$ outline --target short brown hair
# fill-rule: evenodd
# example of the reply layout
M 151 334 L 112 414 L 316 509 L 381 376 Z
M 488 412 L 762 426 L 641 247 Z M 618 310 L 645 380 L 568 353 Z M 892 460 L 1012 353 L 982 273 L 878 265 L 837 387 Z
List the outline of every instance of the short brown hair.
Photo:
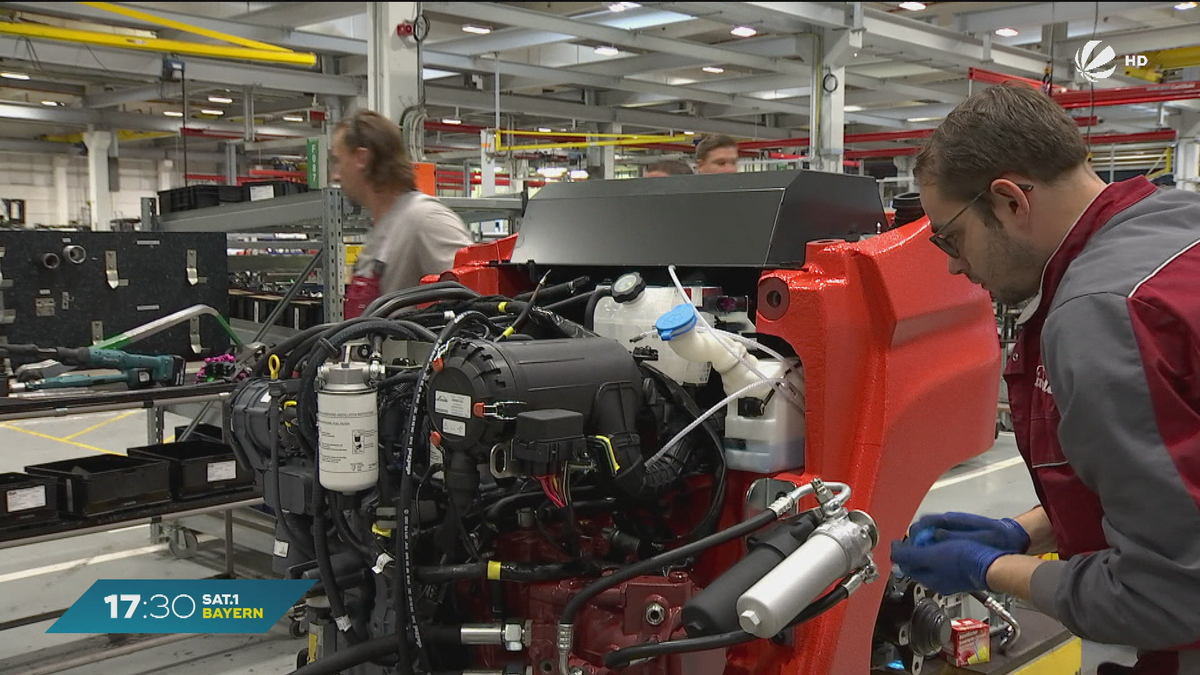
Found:
M 661 160 L 646 167 L 645 173 L 662 173 L 668 175 L 692 175 L 693 171 L 687 163 L 677 160 Z
M 984 89 L 970 96 L 957 106 L 934 132 L 916 158 L 913 173 L 919 183 L 937 184 L 942 197 L 965 202 L 987 188 L 990 182 L 1006 172 L 1014 172 L 1042 182 L 1052 182 L 1087 161 L 1088 150 L 1075 122 L 1064 109 L 1043 93 L 1025 85 L 1005 84 Z M 990 214 L 990 206 L 979 203 L 980 210 Z
M 724 134 L 712 134 L 704 137 L 696 147 L 696 158 L 699 160 L 706 160 L 708 156 L 713 150 L 726 147 L 737 147 L 737 141 L 733 138 Z
M 348 149 L 366 148 L 370 153 L 370 160 L 366 170 L 366 177 L 374 187 L 395 188 L 407 191 L 416 189 L 416 175 L 405 147 L 400 127 L 375 111 L 359 110 L 339 122 L 336 129 L 342 133 L 343 142 Z

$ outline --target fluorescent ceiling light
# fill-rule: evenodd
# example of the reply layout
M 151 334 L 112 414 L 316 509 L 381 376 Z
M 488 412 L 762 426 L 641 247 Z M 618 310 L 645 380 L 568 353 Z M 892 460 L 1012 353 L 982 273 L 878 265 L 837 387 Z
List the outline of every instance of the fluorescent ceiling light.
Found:
M 683 131 L 684 135 L 695 135 L 695 132 L 693 131 Z
M 281 118 L 285 121 L 292 122 L 302 122 L 306 121 L 303 116 L 295 115 L 286 115 Z
M 569 175 L 572 180 L 582 180 L 586 179 L 590 176 L 587 171 L 583 169 L 570 170 Z
M 559 178 L 568 171 L 562 167 L 541 167 L 536 170 L 537 174 L 547 178 Z
M 622 12 L 631 9 L 637 8 L 641 6 L 639 3 L 633 2 L 615 2 L 609 3 L 608 8 L 613 12 Z
M 229 104 L 233 102 L 233 99 L 229 97 L 211 95 L 206 98 L 209 102 L 221 104 Z
M 916 123 L 923 122 L 927 122 L 939 120 L 944 119 L 941 117 L 915 117 L 913 118 L 907 118 L 906 121 Z
M 708 73 L 719 74 L 725 72 L 723 68 L 715 66 L 706 66 L 702 68 L 703 71 Z
M 995 34 L 1004 37 L 1015 37 L 1019 35 L 1019 31 L 1010 27 L 1006 27 L 995 30 Z
M 860 106 L 854 105 L 847 105 L 842 109 L 846 112 L 858 112 L 864 109 Z
M 1181 2 L 1174 5 L 1174 9 L 1182 11 L 1196 8 L 1199 4 L 1196 2 Z
M 484 35 L 489 34 L 493 30 L 489 27 L 469 24 L 465 24 L 460 28 L 464 32 L 479 35 Z
M 737 26 L 730 31 L 732 35 L 739 37 L 751 37 L 757 34 L 758 30 L 747 26 Z
M 0 72 L 0 77 L 7 78 L 5 79 L 21 80 L 25 81 L 30 80 L 30 76 L 26 74 L 21 73 L 9 72 Z
M 594 49 L 594 53 L 598 55 L 605 56 L 614 56 L 619 54 L 619 50 L 612 46 L 599 46 Z
M 52 107 L 56 107 L 60 105 L 60 103 L 56 101 L 48 100 L 44 100 L 40 102 L 44 106 Z
M 183 117 L 183 112 L 171 110 L 162 111 L 164 116 L 180 118 Z
M 926 9 L 926 4 L 922 2 L 908 1 L 899 3 L 899 8 L 911 11 L 920 11 Z
M 440 121 L 445 124 L 456 125 L 462 125 L 462 120 L 455 118 L 444 118 Z
M 202 114 L 216 116 L 222 116 L 225 112 L 221 110 L 211 109 L 203 109 L 199 111 Z
M 548 133 L 552 131 L 550 128 L 544 127 L 540 127 L 536 129 L 538 130 L 536 131 L 543 133 Z

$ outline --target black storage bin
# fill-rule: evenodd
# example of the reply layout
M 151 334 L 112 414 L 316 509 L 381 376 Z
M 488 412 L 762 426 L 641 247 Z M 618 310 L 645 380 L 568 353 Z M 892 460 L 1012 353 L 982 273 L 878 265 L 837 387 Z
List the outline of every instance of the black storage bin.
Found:
M 253 201 L 302 193 L 310 191 L 307 184 L 283 180 L 266 180 L 262 181 L 250 181 L 243 183 L 244 201 Z M 268 195 L 266 188 L 273 188 L 273 194 Z
M 58 519 L 57 482 L 53 478 L 34 476 L 18 473 L 0 473 L 0 530 L 9 529 L 34 524 L 52 522 Z
M 216 206 L 225 203 L 234 203 L 244 201 L 246 197 L 246 193 L 241 186 L 209 185 L 196 185 L 159 192 L 159 213 L 171 213 Z
M 28 474 L 55 478 L 58 483 L 58 510 L 63 513 L 78 516 L 94 516 L 142 506 L 169 502 L 171 498 L 169 477 L 170 467 L 166 462 L 125 456 L 104 454 L 29 466 L 24 468 Z
M 221 445 L 225 444 L 224 437 L 224 433 L 221 427 L 211 424 L 198 424 L 187 440 L 192 441 L 207 441 Z M 174 428 L 175 438 L 178 441 L 186 430 L 188 425 L 181 425 Z
M 182 500 L 208 496 L 219 493 L 240 490 L 253 484 L 253 475 L 238 463 L 232 450 L 229 446 L 204 440 L 191 440 L 180 442 L 132 448 L 127 449 L 129 456 L 167 462 L 170 467 L 170 484 L 173 497 Z

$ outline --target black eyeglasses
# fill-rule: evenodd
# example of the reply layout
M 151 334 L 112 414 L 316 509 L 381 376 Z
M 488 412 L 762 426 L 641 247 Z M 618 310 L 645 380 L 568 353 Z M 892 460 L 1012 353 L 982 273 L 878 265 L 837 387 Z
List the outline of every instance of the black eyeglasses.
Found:
M 989 181 L 989 185 L 975 195 L 956 214 L 940 227 L 932 228 L 933 232 L 930 238 L 931 242 L 950 257 L 955 258 L 960 257 L 960 253 L 956 245 L 949 240 L 945 235 L 947 231 L 955 221 L 989 191 L 991 186 Z M 1035 186 L 1028 184 L 1016 184 L 1020 189 L 1028 194 Z

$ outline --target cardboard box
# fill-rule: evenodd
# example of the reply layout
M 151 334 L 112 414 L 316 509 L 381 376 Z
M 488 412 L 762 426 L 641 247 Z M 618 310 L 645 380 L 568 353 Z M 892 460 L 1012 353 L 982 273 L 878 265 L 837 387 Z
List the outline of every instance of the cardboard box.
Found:
M 957 667 L 987 663 L 990 659 L 990 627 L 987 623 L 974 619 L 956 619 L 951 621 L 952 635 L 949 645 L 943 649 L 943 653 L 947 662 Z

